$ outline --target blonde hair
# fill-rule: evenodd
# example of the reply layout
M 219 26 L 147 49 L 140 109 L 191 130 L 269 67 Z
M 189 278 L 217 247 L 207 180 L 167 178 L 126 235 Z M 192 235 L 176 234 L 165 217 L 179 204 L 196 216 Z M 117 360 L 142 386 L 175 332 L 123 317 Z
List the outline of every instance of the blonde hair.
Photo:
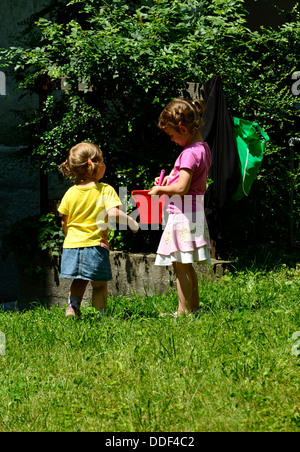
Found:
M 168 126 L 173 128 L 179 133 L 181 133 L 180 126 L 186 127 L 191 134 L 194 134 L 201 130 L 201 129 L 204 124 L 202 120 L 202 114 L 204 110 L 204 105 L 203 101 L 197 99 L 190 101 L 186 99 L 180 98 L 175 98 L 167 105 L 161 114 L 159 118 L 158 127 L 162 129 Z
M 61 164 L 60 167 L 61 170 L 64 175 L 69 178 L 73 176 L 76 178 L 76 181 L 92 178 L 97 174 L 98 169 L 102 166 L 103 162 L 103 156 L 102 152 L 99 147 L 95 144 L 88 142 L 82 142 L 72 147 L 69 152 L 66 161 Z

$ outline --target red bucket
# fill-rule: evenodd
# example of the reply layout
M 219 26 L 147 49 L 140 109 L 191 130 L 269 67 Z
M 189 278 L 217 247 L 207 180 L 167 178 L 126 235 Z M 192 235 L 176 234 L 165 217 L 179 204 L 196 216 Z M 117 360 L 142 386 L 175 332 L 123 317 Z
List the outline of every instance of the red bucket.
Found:
M 132 190 L 132 195 L 136 202 L 137 207 L 139 214 L 141 224 L 160 224 L 162 219 L 162 215 L 164 206 L 164 198 L 163 196 L 159 198 L 158 196 L 153 197 L 148 194 L 150 190 Z

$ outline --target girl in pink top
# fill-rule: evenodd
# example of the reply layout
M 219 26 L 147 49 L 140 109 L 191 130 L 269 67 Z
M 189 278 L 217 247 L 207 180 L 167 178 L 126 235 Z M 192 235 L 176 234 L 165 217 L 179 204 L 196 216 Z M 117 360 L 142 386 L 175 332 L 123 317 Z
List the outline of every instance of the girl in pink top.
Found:
M 178 98 L 170 102 L 160 115 L 158 126 L 167 133 L 173 141 L 183 147 L 183 150 L 177 159 L 170 175 L 164 178 L 162 185 L 158 186 L 158 177 L 155 181 L 155 185 L 148 194 L 153 195 L 164 195 L 167 208 L 168 218 L 157 252 L 155 265 L 167 266 L 172 264 L 176 274 L 177 286 L 179 302 L 177 311 L 174 316 L 186 314 L 197 311 L 199 307 L 198 279 L 192 263 L 197 262 L 210 265 L 210 239 L 204 211 L 204 197 L 208 172 L 211 164 L 211 153 L 208 144 L 202 141 L 201 130 L 202 123 L 201 116 L 203 109 L 201 101 L 192 102 Z

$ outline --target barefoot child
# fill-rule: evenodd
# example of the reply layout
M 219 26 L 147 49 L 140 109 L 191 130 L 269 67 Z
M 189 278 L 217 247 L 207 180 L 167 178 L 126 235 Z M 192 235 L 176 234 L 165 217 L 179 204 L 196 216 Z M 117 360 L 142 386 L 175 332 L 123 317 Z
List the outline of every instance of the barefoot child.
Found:
M 136 233 L 138 229 L 137 222 L 120 210 L 122 205 L 116 191 L 109 185 L 98 181 L 103 178 L 106 168 L 101 151 L 97 145 L 87 142 L 83 142 L 72 147 L 65 162 L 61 164 L 61 170 L 66 177 L 76 177 L 76 185 L 72 186 L 65 194 L 58 209 L 62 216 L 62 225 L 65 237 L 61 262 L 61 278 L 69 278 L 73 280 L 71 284 L 66 315 L 80 317 L 80 305 L 89 280 L 93 288 L 92 301 L 93 305 L 98 311 L 100 316 L 105 310 L 107 305 L 107 281 L 112 280 L 111 268 L 109 258 L 109 247 L 107 238 L 109 222 L 113 220 L 119 223 L 126 224 Z
M 160 115 L 158 126 L 170 136 L 171 140 L 180 145 L 183 149 L 177 159 L 170 175 L 164 179 L 162 186 L 158 186 L 158 177 L 155 181 L 155 185 L 148 194 L 153 195 L 165 195 L 165 202 L 167 206 L 168 220 L 161 238 L 157 253 L 155 265 L 166 266 L 172 264 L 176 275 L 177 288 L 179 301 L 177 311 L 174 316 L 182 315 L 197 311 L 199 307 L 198 278 L 192 264 L 198 262 L 206 264 L 210 264 L 210 240 L 204 210 L 204 197 L 208 172 L 211 164 L 211 154 L 208 144 L 202 141 L 201 130 L 202 122 L 201 118 L 202 106 L 200 101 L 191 102 L 184 99 L 177 98 L 170 102 Z

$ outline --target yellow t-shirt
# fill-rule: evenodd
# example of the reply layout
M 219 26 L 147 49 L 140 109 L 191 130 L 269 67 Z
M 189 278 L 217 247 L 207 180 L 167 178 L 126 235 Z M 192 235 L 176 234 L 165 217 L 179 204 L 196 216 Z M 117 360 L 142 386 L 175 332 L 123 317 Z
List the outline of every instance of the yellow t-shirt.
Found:
M 122 206 L 121 202 L 114 188 L 107 184 L 103 183 L 99 183 L 91 186 L 81 186 L 75 185 L 68 189 L 64 196 L 58 209 L 58 211 L 64 215 L 68 215 L 68 220 L 67 225 L 68 229 L 63 246 L 65 248 L 73 248 L 97 246 L 102 246 L 109 249 L 107 237 L 108 233 L 107 216 L 107 211 L 116 206 Z

